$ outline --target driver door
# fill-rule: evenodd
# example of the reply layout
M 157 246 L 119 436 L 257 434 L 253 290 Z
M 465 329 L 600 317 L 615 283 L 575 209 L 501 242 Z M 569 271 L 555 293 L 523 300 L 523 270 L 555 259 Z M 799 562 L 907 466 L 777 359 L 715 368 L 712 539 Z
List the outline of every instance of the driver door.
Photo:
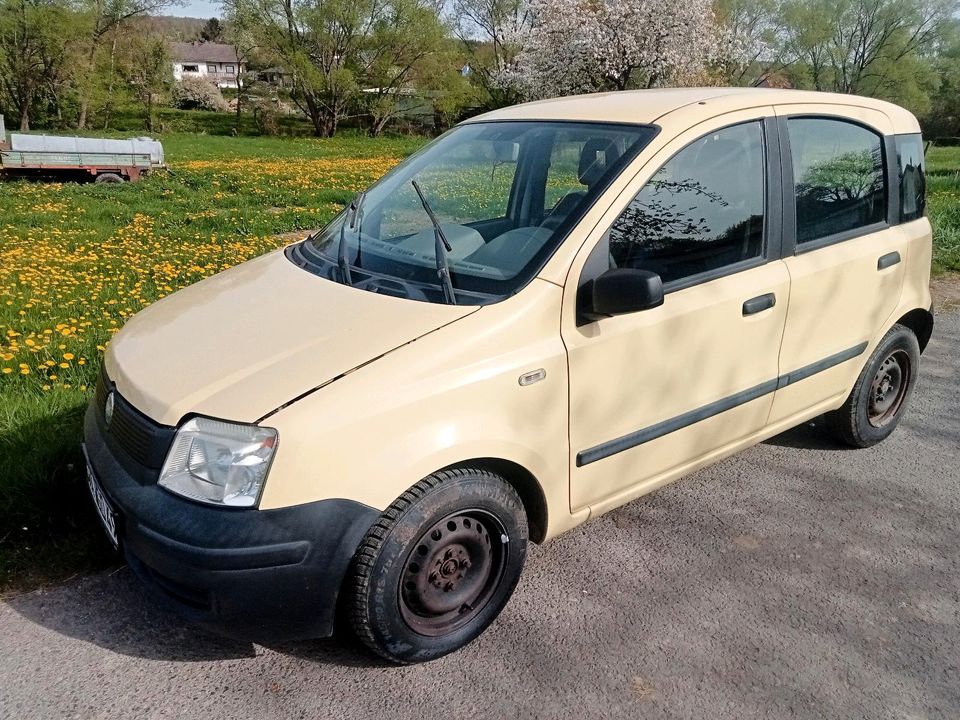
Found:
M 778 357 L 789 297 L 789 275 L 779 256 L 779 156 L 771 108 L 734 113 L 696 127 L 668 143 L 647 165 L 632 185 L 620 197 L 597 228 L 601 236 L 585 245 L 574 264 L 564 298 L 562 334 L 568 353 L 570 392 L 571 510 L 606 510 L 709 461 L 727 447 L 763 428 L 770 412 L 778 375 Z M 576 296 L 583 284 L 610 267 L 634 267 L 656 271 L 664 281 L 665 300 L 659 307 L 591 322 L 577 315 Z

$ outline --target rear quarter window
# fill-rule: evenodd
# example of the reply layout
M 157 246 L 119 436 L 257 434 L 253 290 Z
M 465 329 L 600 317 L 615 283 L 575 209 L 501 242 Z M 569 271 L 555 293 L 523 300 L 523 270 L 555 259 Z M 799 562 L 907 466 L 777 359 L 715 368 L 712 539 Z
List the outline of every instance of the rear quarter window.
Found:
M 900 202 L 900 222 L 908 222 L 924 216 L 926 207 L 925 186 L 925 167 L 923 142 L 920 134 L 896 135 L 895 140 L 897 155 Z

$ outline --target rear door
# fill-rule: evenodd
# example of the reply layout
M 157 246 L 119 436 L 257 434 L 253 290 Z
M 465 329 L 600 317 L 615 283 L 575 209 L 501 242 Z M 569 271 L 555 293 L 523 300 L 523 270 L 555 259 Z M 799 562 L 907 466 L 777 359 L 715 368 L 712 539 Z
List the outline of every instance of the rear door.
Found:
M 778 356 L 787 307 L 790 280 L 779 255 L 779 175 L 776 124 L 768 107 L 718 117 L 681 134 L 661 150 L 620 197 L 575 260 L 565 289 L 561 331 L 568 353 L 570 388 L 571 509 L 608 508 L 659 484 L 698 462 L 706 462 L 712 453 L 760 430 L 768 420 L 778 373 Z M 644 268 L 661 274 L 666 292 L 662 307 L 579 324 L 575 300 L 578 288 L 611 266 Z
M 869 351 L 869 347 L 898 304 L 904 273 L 908 239 L 893 217 L 894 206 L 890 197 L 891 174 L 897 171 L 891 138 L 892 126 L 885 114 L 853 106 L 777 106 L 784 161 L 784 260 L 791 276 L 791 293 L 781 353 L 781 378 L 770 419 L 771 424 L 809 413 L 816 407 L 827 409 L 848 392 Z

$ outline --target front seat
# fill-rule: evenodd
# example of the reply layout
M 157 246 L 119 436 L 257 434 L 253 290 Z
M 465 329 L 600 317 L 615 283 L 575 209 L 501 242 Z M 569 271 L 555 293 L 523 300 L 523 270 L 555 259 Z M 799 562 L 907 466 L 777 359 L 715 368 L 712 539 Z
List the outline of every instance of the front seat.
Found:
M 586 186 L 586 190 L 569 192 L 557 203 L 540 224 L 541 227 L 555 230 L 584 199 L 589 191 L 603 178 L 607 171 L 620 156 L 619 150 L 612 141 L 601 138 L 594 138 L 585 142 L 580 155 L 578 170 L 578 179 L 581 185 Z

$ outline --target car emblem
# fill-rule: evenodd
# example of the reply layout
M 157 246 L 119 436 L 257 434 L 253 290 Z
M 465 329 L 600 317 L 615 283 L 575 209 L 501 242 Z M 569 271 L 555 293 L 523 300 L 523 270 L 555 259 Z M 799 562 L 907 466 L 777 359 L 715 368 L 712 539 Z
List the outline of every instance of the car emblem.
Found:
M 113 417 L 115 401 L 115 394 L 112 390 L 107 396 L 104 410 L 106 427 L 109 428 Z

